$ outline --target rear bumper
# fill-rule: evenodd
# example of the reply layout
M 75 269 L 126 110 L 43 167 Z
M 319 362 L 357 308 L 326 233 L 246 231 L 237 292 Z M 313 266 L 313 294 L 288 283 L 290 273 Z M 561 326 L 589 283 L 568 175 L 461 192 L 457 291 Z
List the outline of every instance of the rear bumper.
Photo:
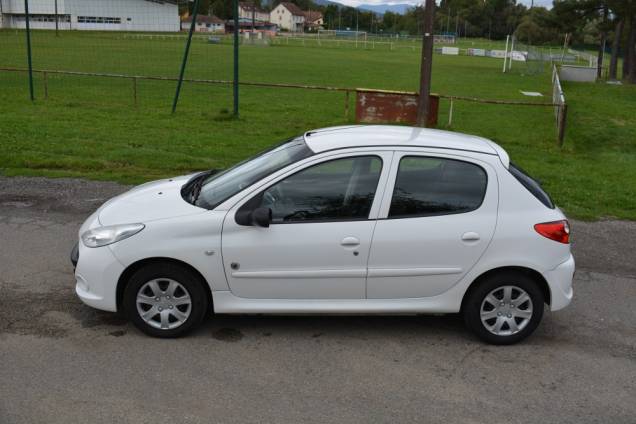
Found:
M 573 297 L 573 293 L 572 282 L 575 269 L 575 262 L 573 256 L 568 257 L 570 258 L 552 270 L 545 272 L 544 275 L 550 287 L 551 293 L 551 310 L 556 311 L 564 308 L 569 305 Z

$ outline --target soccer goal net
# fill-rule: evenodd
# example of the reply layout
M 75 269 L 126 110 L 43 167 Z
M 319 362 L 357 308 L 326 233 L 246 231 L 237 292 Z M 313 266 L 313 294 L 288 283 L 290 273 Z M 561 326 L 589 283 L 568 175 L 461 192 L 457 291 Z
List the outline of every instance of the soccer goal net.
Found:
M 367 32 L 363 31 L 345 30 L 319 30 L 318 33 L 319 38 L 334 39 L 338 38 L 366 40 L 367 38 Z

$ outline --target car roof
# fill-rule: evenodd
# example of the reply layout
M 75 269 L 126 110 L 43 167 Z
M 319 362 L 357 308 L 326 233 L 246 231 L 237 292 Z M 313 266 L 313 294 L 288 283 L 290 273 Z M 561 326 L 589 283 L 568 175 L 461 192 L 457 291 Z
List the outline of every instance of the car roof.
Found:
M 495 143 L 482 137 L 447 131 L 416 127 L 381 125 L 356 125 L 325 128 L 305 132 L 304 139 L 310 149 L 316 153 L 332 150 L 348 148 L 376 146 L 423 147 L 467 151 L 499 156 L 503 164 L 507 167 L 509 160 L 507 153 Z

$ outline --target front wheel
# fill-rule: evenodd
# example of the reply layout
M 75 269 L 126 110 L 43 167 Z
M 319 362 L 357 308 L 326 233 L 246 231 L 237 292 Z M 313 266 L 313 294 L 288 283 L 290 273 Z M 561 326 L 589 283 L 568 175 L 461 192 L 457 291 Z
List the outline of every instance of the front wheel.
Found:
M 208 299 L 200 277 L 187 268 L 172 263 L 156 263 L 147 265 L 134 273 L 130 279 L 124 291 L 124 308 L 129 318 L 141 331 L 152 336 L 164 338 L 180 337 L 201 323 L 208 308 Z
M 477 336 L 488 343 L 500 345 L 511 344 L 518 342 L 526 338 L 536 329 L 542 318 L 544 306 L 544 296 L 537 284 L 533 279 L 524 274 L 515 272 L 503 272 L 485 278 L 473 289 L 468 294 L 463 309 L 465 323 Z

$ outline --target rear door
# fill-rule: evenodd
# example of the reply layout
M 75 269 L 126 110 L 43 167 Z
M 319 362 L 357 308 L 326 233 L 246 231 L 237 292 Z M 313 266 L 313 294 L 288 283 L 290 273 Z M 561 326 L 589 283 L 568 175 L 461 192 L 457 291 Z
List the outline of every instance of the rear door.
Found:
M 487 247 L 493 235 L 497 219 L 498 189 L 496 174 L 493 168 L 486 163 L 469 157 L 408 152 L 396 152 L 374 236 L 368 264 L 367 298 L 419 298 L 439 295 L 457 283 L 476 263 Z

